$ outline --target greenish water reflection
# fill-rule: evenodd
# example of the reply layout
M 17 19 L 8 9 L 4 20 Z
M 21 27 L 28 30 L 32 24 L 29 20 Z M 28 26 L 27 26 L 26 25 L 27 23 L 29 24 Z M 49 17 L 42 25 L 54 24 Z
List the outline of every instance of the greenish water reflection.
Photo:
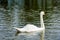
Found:
M 21 0 L 20 0 L 20 3 L 18 3 L 19 1 L 16 2 L 16 0 L 14 1 L 14 4 L 12 4 L 13 3 L 13 1 L 11 2 L 10 0 L 9 3 L 8 3 L 9 5 L 8 6 L 9 7 L 9 10 L 5 10 L 6 9 L 0 8 L 0 40 L 40 40 L 40 34 L 37 35 L 31 36 L 30 37 L 26 37 L 26 36 L 22 35 L 21 36 L 15 36 L 16 30 L 11 27 L 22 27 L 28 23 L 30 23 L 40 27 L 40 16 L 39 13 L 41 9 L 40 9 L 41 7 L 40 6 L 42 5 L 40 4 L 41 0 L 38 0 L 39 4 L 37 5 L 37 3 L 34 2 L 34 4 L 32 8 L 30 8 L 30 6 L 28 6 L 28 8 L 24 9 L 23 5 L 24 6 L 24 3 L 23 4 L 24 0 L 22 0 L 22 2 L 21 2 Z M 47 5 L 50 5 L 49 7 L 47 7 L 47 11 L 44 17 L 44 22 L 46 27 L 46 32 L 45 32 L 45 40 L 60 40 L 60 9 L 57 7 L 56 8 L 53 8 L 53 10 L 50 7 L 51 7 L 51 4 L 47 4 Z M 20 3 L 23 3 L 21 6 L 19 6 L 20 5 Z M 27 5 L 27 3 L 25 5 Z M 10 8 L 10 7 L 12 7 Z M 35 1 L 35 0 L 34 0 Z M 50 0 L 51 1 L 51 0 Z M 27 2 L 27 1 L 26 1 Z M 40 2 L 39 1 L 40 1 Z M 48 2 L 48 1 L 47 1 Z M 10 3 L 11 3 L 11 4 Z M 35 5 L 36 4 L 36 5 Z M 13 5 L 13 6 L 12 6 Z M 26 6 L 25 6 L 26 7 Z M 29 8 L 30 8 L 30 9 Z M 36 8 L 36 9 L 35 9 Z

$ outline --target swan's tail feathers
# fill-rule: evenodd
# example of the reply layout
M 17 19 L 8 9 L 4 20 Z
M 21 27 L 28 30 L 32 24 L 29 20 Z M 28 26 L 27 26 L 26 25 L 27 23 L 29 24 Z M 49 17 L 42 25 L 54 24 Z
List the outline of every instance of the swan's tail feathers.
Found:
M 13 28 L 17 30 L 15 36 L 17 36 L 20 32 L 21 34 L 20 28 L 14 27 Z
M 21 29 L 22 28 L 12 27 L 15 29 L 20 31 Z
M 23 28 L 19 28 L 15 27 L 13 28 L 21 32 L 25 32 L 25 29 Z

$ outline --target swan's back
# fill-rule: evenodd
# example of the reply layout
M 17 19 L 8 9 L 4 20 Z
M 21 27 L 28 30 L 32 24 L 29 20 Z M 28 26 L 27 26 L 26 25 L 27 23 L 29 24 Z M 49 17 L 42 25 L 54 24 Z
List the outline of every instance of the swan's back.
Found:
M 28 25 L 24 26 L 24 29 L 29 30 L 34 30 L 38 29 L 38 27 L 34 25 L 30 24 L 26 24 Z

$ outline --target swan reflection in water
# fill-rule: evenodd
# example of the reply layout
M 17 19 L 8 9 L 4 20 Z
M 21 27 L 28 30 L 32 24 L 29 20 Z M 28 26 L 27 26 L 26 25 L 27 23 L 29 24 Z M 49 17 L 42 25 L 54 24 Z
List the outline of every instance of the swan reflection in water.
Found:
M 19 32 L 24 33 L 32 33 L 41 32 L 42 34 L 41 33 L 42 37 L 41 35 L 41 40 L 44 40 L 45 28 L 43 18 L 44 13 L 45 15 L 44 11 L 41 11 L 40 15 L 40 19 L 41 27 L 38 27 L 32 24 L 28 24 L 22 28 L 12 27 L 15 28 L 17 30 L 17 34 L 21 33 Z

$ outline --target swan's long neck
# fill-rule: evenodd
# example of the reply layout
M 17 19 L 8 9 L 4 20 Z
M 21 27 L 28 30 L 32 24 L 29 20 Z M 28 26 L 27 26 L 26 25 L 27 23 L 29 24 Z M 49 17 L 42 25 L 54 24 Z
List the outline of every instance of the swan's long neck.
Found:
M 46 28 L 44 26 L 43 15 L 42 16 L 40 12 L 40 19 L 41 27 L 42 27 Z
M 44 28 L 41 34 L 41 40 L 44 40 L 45 30 L 44 21 L 43 20 L 43 16 L 41 12 L 40 15 L 40 19 L 41 23 L 40 21 L 41 25 L 41 28 Z M 44 12 L 43 11 L 43 13 L 44 13 Z

